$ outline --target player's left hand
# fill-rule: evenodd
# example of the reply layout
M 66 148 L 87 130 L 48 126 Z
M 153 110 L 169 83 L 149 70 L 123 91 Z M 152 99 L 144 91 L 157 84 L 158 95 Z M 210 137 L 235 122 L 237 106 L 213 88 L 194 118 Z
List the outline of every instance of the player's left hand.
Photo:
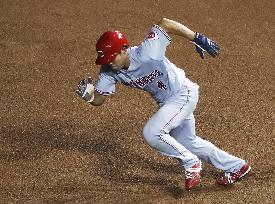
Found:
M 76 93 L 80 96 L 87 102 L 92 102 L 94 98 L 94 89 L 93 82 L 91 78 L 91 77 L 86 78 L 88 79 L 84 79 L 79 82 L 77 88 Z
M 196 33 L 196 36 L 192 42 L 195 44 L 196 48 L 196 50 L 199 54 L 202 59 L 204 59 L 204 53 L 205 51 L 213 57 L 216 57 L 219 53 L 219 49 L 220 51 L 219 45 L 215 42 L 203 35 L 198 33 Z

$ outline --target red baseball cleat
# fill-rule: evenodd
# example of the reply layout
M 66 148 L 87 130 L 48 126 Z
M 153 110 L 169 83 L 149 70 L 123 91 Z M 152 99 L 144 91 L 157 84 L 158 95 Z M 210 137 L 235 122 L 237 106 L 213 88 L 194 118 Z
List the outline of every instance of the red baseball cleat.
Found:
M 192 167 L 185 170 L 185 177 L 186 175 L 185 186 L 186 190 L 190 190 L 194 188 L 199 184 L 201 176 L 200 175 L 200 171 L 202 170 L 201 165 L 201 161 L 199 160 L 196 164 L 192 166 Z
M 246 175 L 251 171 L 251 167 L 247 164 L 244 164 L 240 170 L 234 173 L 231 172 L 227 173 L 226 172 L 221 176 L 217 179 L 217 183 L 220 185 L 225 186 L 231 185 L 237 181 L 238 181 Z

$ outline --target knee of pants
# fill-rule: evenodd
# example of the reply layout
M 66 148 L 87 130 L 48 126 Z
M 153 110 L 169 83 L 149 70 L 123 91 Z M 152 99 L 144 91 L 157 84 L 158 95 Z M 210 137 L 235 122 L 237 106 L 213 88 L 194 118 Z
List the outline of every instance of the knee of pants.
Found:
M 150 125 L 148 124 L 146 124 L 143 129 L 143 135 L 145 142 L 149 145 L 154 148 L 158 145 L 157 144 L 159 141 L 160 129 L 159 131 L 154 128 L 150 127 Z

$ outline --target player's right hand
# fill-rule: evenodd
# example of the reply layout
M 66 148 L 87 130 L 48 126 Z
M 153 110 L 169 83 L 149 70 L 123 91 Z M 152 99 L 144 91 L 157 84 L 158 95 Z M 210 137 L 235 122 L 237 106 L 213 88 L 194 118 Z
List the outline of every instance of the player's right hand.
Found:
M 94 98 L 94 89 L 93 82 L 91 78 L 91 77 L 86 78 L 88 79 L 84 79 L 79 82 L 77 88 L 76 93 L 80 96 L 87 102 L 92 102 Z
M 215 42 L 203 35 L 198 33 L 196 33 L 196 36 L 192 42 L 195 44 L 196 48 L 196 50 L 199 54 L 202 59 L 204 59 L 204 53 L 205 51 L 213 57 L 216 57 L 219 53 L 219 49 L 220 51 L 219 45 Z

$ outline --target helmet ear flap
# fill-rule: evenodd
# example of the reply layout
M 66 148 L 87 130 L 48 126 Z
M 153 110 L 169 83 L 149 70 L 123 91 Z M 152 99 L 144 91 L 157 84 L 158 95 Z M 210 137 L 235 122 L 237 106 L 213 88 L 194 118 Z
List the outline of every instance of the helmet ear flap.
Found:
M 107 31 L 101 35 L 96 44 L 96 49 L 98 56 L 95 62 L 98 66 L 99 65 L 109 64 L 116 56 L 122 49 L 127 49 L 129 46 L 129 44 L 125 36 L 119 31 Z

